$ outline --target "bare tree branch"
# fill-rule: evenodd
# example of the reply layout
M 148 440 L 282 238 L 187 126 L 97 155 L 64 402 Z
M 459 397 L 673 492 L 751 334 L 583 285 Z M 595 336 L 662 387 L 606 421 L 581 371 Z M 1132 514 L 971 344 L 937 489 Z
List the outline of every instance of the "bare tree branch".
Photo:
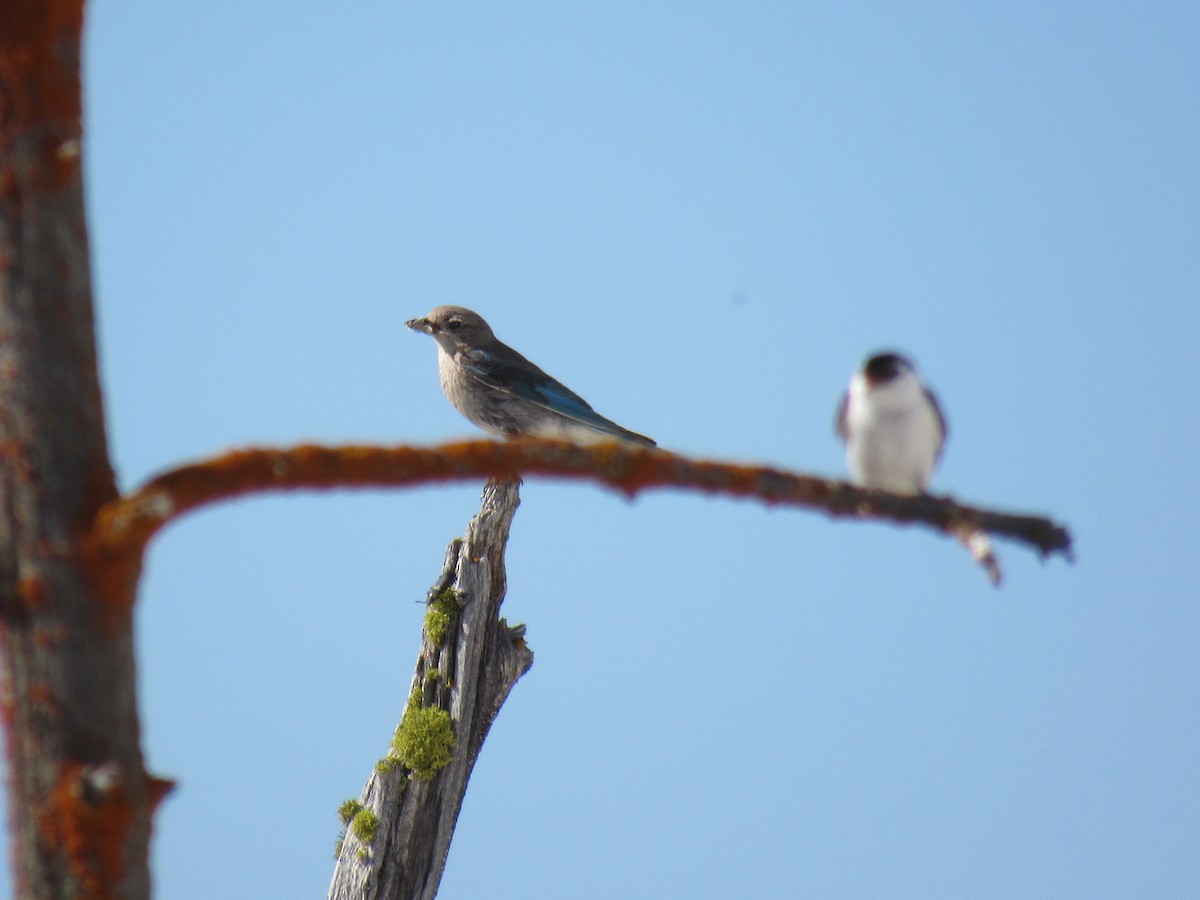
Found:
M 348 825 L 329 892 L 330 900 L 432 900 L 436 893 L 468 780 L 489 728 L 513 685 L 532 666 L 533 656 L 523 640 L 523 629 L 510 629 L 498 612 L 506 590 L 504 551 L 519 496 L 517 483 L 492 481 L 485 488 L 481 511 L 469 524 L 465 538 L 450 544 L 442 576 L 430 592 L 429 603 L 435 615 L 449 615 L 451 620 L 427 618 L 422 645 L 408 694 L 400 700 L 406 711 L 389 757 L 371 774 L 360 801 L 346 815 Z M 435 772 L 423 771 L 430 762 L 413 751 L 404 752 L 403 730 L 416 728 L 412 720 L 424 713 L 447 714 L 455 745 L 448 749 L 449 761 Z
M 91 546 L 119 571 L 121 559 L 134 566 L 147 542 L 158 530 L 181 515 L 206 504 L 260 492 L 303 489 L 394 487 L 489 477 L 505 479 L 534 475 L 590 480 L 618 490 L 631 497 L 647 489 L 673 487 L 810 509 L 833 516 L 925 525 L 961 541 L 970 532 L 984 532 L 1022 542 L 1044 556 L 1060 553 L 1071 558 L 1071 537 L 1066 528 L 1040 516 L 1006 513 L 960 504 L 952 498 L 928 495 L 905 496 L 854 487 L 846 482 L 762 467 L 691 459 L 664 451 L 614 443 L 583 446 L 557 441 L 526 440 L 506 442 L 482 440 L 422 448 L 402 446 L 393 448 L 300 446 L 288 449 L 245 449 L 174 469 L 156 477 L 132 494 L 106 506 L 98 517 Z

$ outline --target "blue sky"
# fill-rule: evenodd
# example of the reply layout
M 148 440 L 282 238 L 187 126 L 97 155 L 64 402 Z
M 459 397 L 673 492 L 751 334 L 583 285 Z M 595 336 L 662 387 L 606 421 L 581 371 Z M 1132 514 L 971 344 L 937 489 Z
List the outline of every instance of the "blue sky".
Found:
M 934 489 L 994 507 L 1052 513 L 1075 529 L 1075 567 L 999 544 L 1009 583 L 996 592 L 956 545 L 929 534 L 664 491 L 630 501 L 586 485 L 528 481 L 510 540 L 508 619 L 527 622 L 537 661 L 505 706 L 474 772 L 443 882 L 442 897 L 1184 897 L 1200 880 L 1200 805 L 1195 527 L 1200 259 L 1200 8 L 1194 4 L 548 3 L 95 3 L 87 26 L 87 170 L 103 371 L 115 464 L 127 489 L 164 467 L 236 446 L 301 442 L 427 443 L 473 434 L 439 394 L 432 341 L 403 329 L 404 320 L 445 302 L 476 308 L 498 334 L 616 420 L 680 452 L 841 474 L 844 462 L 830 424 L 838 396 L 862 355 L 885 345 L 910 352 L 944 401 L 952 432 Z M 138 615 L 142 709 L 149 766 L 180 783 L 158 818 L 153 855 L 158 897 L 321 896 L 329 881 L 339 802 L 358 793 L 404 707 L 427 587 L 477 505 L 479 484 L 401 492 L 252 499 L 198 513 L 160 536 L 150 552 Z

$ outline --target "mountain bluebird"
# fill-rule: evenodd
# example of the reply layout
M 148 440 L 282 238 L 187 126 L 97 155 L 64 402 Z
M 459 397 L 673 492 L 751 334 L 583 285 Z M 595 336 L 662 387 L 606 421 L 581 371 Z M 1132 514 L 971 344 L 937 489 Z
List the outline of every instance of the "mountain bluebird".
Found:
M 924 493 L 939 457 L 947 434 L 947 425 L 935 396 L 920 380 L 911 361 L 899 353 L 883 352 L 869 357 L 853 376 L 840 404 L 836 421 L 837 432 L 846 445 L 846 455 L 852 481 L 861 486 L 908 494 Z
M 455 306 L 439 306 L 424 317 L 407 321 L 407 327 L 432 335 L 438 346 L 438 361 L 441 387 L 452 405 L 473 424 L 494 435 L 506 438 L 523 437 L 554 438 L 586 443 L 615 439 L 655 447 L 654 440 L 623 428 L 595 412 L 587 402 L 498 339 L 483 318 L 471 310 Z

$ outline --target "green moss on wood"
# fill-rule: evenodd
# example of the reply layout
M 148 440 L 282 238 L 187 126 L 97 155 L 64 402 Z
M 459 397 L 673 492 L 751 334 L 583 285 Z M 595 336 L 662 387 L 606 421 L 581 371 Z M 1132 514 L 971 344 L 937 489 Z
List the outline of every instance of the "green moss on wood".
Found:
M 455 741 L 452 724 L 449 713 L 437 707 L 422 707 L 411 701 L 392 741 L 392 754 L 419 779 L 430 779 L 451 760 Z
M 444 589 L 429 605 L 425 617 L 425 630 L 431 642 L 436 645 L 441 645 L 444 641 L 449 630 L 461 610 L 461 593 L 449 588 Z
M 366 845 L 370 845 L 374 840 L 378 829 L 379 821 L 375 813 L 369 809 L 361 808 L 353 818 L 349 827 L 359 841 Z
M 338 809 L 338 816 L 343 824 L 348 826 L 355 817 L 363 808 L 362 804 L 356 799 L 348 799 L 341 804 Z

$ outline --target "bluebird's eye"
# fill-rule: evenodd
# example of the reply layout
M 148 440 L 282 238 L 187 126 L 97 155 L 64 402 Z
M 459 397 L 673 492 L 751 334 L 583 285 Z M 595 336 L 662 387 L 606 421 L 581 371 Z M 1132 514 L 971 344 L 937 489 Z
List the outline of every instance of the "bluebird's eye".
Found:
M 463 324 L 462 320 L 457 318 L 452 318 L 447 323 L 446 328 L 451 332 L 460 330 Z

